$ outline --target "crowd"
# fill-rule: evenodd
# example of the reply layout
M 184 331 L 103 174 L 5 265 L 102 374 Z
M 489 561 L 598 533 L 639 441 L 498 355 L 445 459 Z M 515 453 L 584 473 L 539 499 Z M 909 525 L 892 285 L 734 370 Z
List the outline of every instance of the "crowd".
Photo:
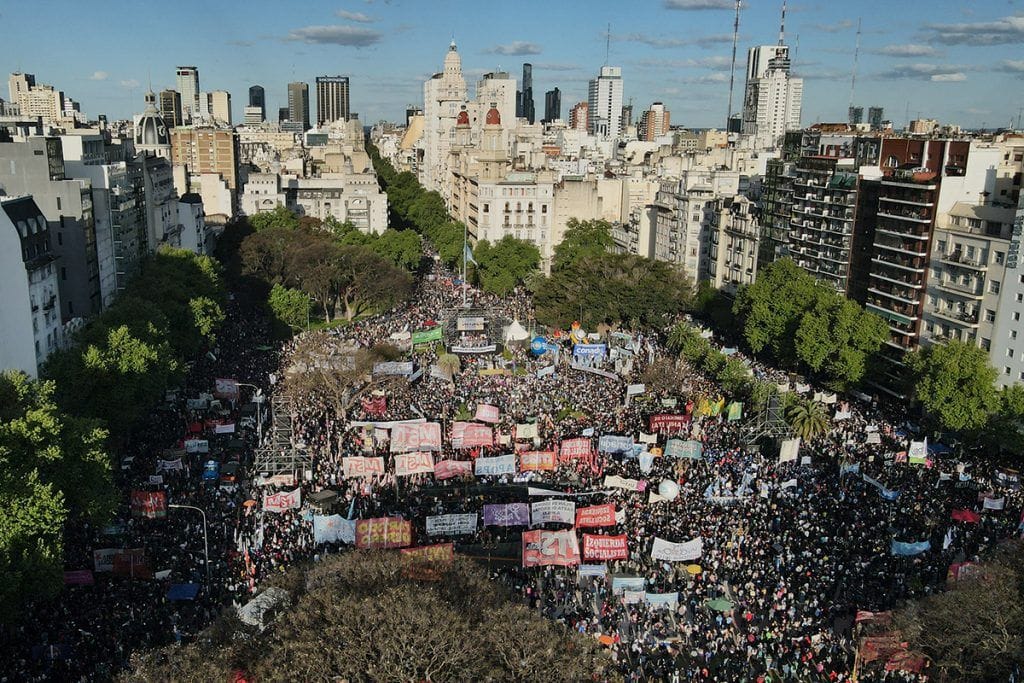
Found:
M 210 584 L 204 582 L 201 519 L 187 509 L 172 508 L 165 519 L 125 518 L 116 530 L 88 530 L 68 541 L 68 569 L 89 566 L 96 547 L 144 548 L 149 567 L 172 572 L 165 582 L 97 576 L 93 586 L 71 587 L 20 631 L 5 634 L 4 646 L 18 664 L 12 679 L 100 675 L 123 666 L 132 649 L 189 638 L 225 604 L 242 605 L 270 576 L 298 562 L 349 549 L 343 541 L 315 544 L 309 503 L 278 512 L 262 509 L 267 495 L 300 487 L 304 498 L 327 488 L 339 494 L 335 509 L 348 519 L 399 516 L 412 522 L 414 546 L 453 541 L 456 551 L 515 549 L 516 555 L 488 563 L 492 576 L 532 609 L 604 644 L 628 680 L 712 681 L 851 680 L 855 657 L 854 618 L 858 610 L 878 612 L 942 588 L 951 564 L 969 561 L 1017 531 L 1022 503 L 1019 485 L 968 454 L 931 453 L 924 464 L 901 456 L 910 439 L 903 417 L 854 401 L 823 435 L 800 446 L 796 459 L 780 459 L 777 449 L 751 447 L 752 421 L 697 407 L 721 398 L 717 384 L 690 368 L 680 386 L 650 386 L 626 399 L 652 361 L 665 359 L 665 330 L 633 335 L 618 374 L 607 359 L 603 375 L 572 368 L 572 345 L 549 336 L 560 351 L 535 355 L 527 345 L 511 345 L 501 354 L 461 354 L 461 367 L 450 377 L 431 371 L 444 351 L 440 344 L 411 348 L 408 334 L 454 319 L 468 293 L 436 263 L 408 303 L 335 332 L 306 334 L 275 352 L 257 350 L 267 331 L 259 316 L 233 308 L 218 350 L 197 362 L 176 397 L 156 411 L 126 450 L 124 475 L 131 486 L 164 491 L 170 503 L 201 507 L 209 519 Z M 162 471 L 162 483 L 148 483 L 167 448 L 181 448 L 190 425 L 211 415 L 188 410 L 186 401 L 208 391 L 218 376 L 270 389 L 289 372 L 299 348 L 340 359 L 353 348 L 370 349 L 396 343 L 422 375 L 375 381 L 359 390 L 384 401 L 340 400 L 336 394 L 310 386 L 291 392 L 293 442 L 311 455 L 311 469 L 290 481 L 263 482 L 250 471 L 236 488 L 201 478 L 203 455 L 185 454 L 183 470 Z M 521 567 L 518 552 L 523 526 L 483 526 L 483 505 L 548 499 L 573 499 L 578 507 L 614 503 L 617 524 L 585 531 L 628 538 L 628 555 L 585 572 L 574 566 Z M 433 461 L 467 461 L 525 450 L 557 452 L 565 439 L 585 438 L 592 446 L 586 457 L 559 458 L 553 470 L 436 479 L 431 473 L 396 477 L 386 429 L 364 426 L 419 418 L 440 424 L 443 439 Z M 478 405 L 497 407 L 493 446 L 454 447 L 453 423 L 472 420 Z M 469 291 L 469 304 L 531 323 L 529 297 L 522 290 L 503 300 Z M 478 513 L 473 533 L 429 537 L 425 518 L 443 513 Z M 655 538 L 676 544 L 701 539 L 699 556 L 677 563 L 651 557 Z M 344 458 L 381 456 L 389 467 L 379 477 L 344 477 Z M 168 601 L 166 581 L 204 584 L 195 601 Z M 598 452 L 601 435 L 628 436 L 645 446 L 619 453 Z M 700 441 L 700 458 L 667 457 L 668 437 Z M 239 428 L 239 460 L 250 465 L 260 429 Z M 757 377 L 788 386 L 789 376 L 738 355 Z M 660 413 L 683 415 L 681 432 L 652 430 L 651 415 Z M 912 670 L 867 673 L 875 680 L 919 680 Z M 231 444 L 209 436 L 216 458 L 231 459 Z M 893 554 L 893 542 L 929 544 L 911 554 Z M 980 521 L 952 521 L 954 508 L 979 512 Z M 516 439 L 517 425 L 536 425 L 536 437 Z M 641 482 L 633 487 L 609 487 L 609 476 Z M 664 481 L 676 484 L 679 495 L 656 495 Z M 1003 499 L 1003 509 L 983 510 L 985 497 Z M 229 405 L 223 420 L 237 420 L 241 400 Z M 615 578 L 627 579 L 634 590 L 616 591 Z M 548 523 L 548 530 L 569 529 L 571 525 Z M 27 644 L 51 648 L 34 653 Z

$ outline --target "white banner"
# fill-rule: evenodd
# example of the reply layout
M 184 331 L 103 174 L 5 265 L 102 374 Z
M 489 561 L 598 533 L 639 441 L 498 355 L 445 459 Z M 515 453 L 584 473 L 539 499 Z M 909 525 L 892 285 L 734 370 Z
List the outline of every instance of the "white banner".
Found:
M 510 474 L 514 474 L 516 470 L 515 454 L 510 454 L 494 457 L 480 457 L 476 459 L 474 472 L 476 476 Z
M 289 509 L 299 508 L 301 505 L 301 487 L 288 492 L 283 492 L 272 494 L 265 494 L 263 506 L 264 511 L 271 512 L 282 512 Z
M 544 367 L 537 370 L 536 375 L 539 378 L 554 375 L 555 371 L 555 365 L 550 365 Z
M 424 473 L 434 473 L 434 461 L 432 453 L 424 453 L 414 452 L 395 455 L 395 472 L 396 476 L 407 476 Z
M 477 525 L 477 513 L 456 513 L 428 516 L 426 518 L 426 531 L 429 536 L 449 536 L 475 533 Z
M 641 485 L 640 481 L 633 479 L 628 479 L 613 475 L 606 475 L 603 484 L 605 488 L 616 488 L 631 491 L 641 491 Z
M 643 394 L 645 391 L 645 384 L 631 384 L 627 386 L 626 393 L 627 396 L 633 396 Z
M 575 502 L 567 500 L 544 500 L 531 503 L 531 527 L 539 526 L 549 522 L 575 524 Z
M 657 434 L 651 434 L 640 432 L 638 442 L 646 444 L 655 444 L 657 441 Z
M 229 423 L 227 424 L 216 424 L 214 430 L 215 434 L 230 434 L 235 433 L 235 423 Z
M 524 424 L 516 424 L 515 438 L 518 440 L 524 440 L 537 438 L 539 434 L 538 429 L 538 425 L 535 423 L 528 423 Z
M 347 520 L 339 514 L 333 515 L 319 515 L 313 514 L 313 521 L 314 543 L 319 544 L 331 542 L 342 542 L 350 545 L 355 543 L 355 528 L 356 520 Z
M 426 422 L 415 424 L 398 424 L 391 429 L 390 440 L 390 452 L 395 453 L 400 453 L 416 451 L 439 451 L 441 447 L 441 428 L 438 422 Z
M 195 439 L 184 440 L 185 449 L 187 453 L 209 453 L 209 443 L 207 440 Z
M 703 539 L 699 537 L 683 543 L 674 543 L 655 537 L 652 547 L 651 555 L 653 559 L 675 562 L 697 560 L 702 556 L 703 548 Z
M 385 474 L 384 462 L 383 457 L 366 457 L 357 456 L 342 458 L 343 474 L 344 478 L 355 478 L 377 476 L 381 476 Z
M 1003 510 L 1005 505 L 1005 497 L 995 498 L 991 498 L 985 497 L 983 504 L 983 509 L 992 510 Z
M 799 453 L 800 441 L 800 437 L 783 440 L 781 445 L 778 463 L 781 464 L 792 461 L 796 461 Z

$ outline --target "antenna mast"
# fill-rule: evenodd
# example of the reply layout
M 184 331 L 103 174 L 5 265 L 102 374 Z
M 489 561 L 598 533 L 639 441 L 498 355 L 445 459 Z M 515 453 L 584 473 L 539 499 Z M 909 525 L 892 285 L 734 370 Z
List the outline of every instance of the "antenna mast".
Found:
M 783 0 L 782 6 L 779 36 L 778 43 L 779 47 L 784 45 L 784 31 L 786 8 L 786 0 Z
M 850 95 L 848 108 L 848 112 L 852 109 L 854 102 L 854 96 L 859 54 L 859 49 L 861 37 L 861 18 L 858 18 L 858 27 L 856 36 L 855 49 L 853 64 Z
M 605 60 L 604 65 L 607 66 L 609 62 L 610 50 L 610 22 L 607 26 L 606 41 L 606 56 Z
M 727 133 L 732 116 L 732 108 L 737 46 L 741 4 L 741 0 L 736 0 L 735 7 L 734 33 L 732 47 L 732 55 L 727 116 L 725 128 Z

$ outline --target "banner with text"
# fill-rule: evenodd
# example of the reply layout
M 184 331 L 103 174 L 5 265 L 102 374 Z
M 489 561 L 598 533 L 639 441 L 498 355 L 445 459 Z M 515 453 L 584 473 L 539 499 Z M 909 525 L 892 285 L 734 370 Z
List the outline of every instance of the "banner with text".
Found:
M 338 543 L 355 544 L 355 532 L 356 520 L 349 520 L 339 514 L 333 515 L 319 515 L 313 514 L 313 523 L 314 543 L 318 545 L 325 543 Z
M 510 503 L 508 504 L 485 504 L 483 508 L 483 518 L 485 526 L 529 526 L 530 520 L 530 506 L 526 503 Z
M 360 520 L 356 520 L 355 539 L 356 547 L 362 549 L 388 549 L 406 547 L 412 545 L 412 535 L 411 522 L 405 520 L 401 517 L 384 517 Z
M 587 560 L 611 560 L 628 558 L 628 543 L 626 534 L 611 536 L 588 534 L 583 534 L 583 558 Z
M 458 449 L 485 446 L 489 447 L 493 445 L 493 435 L 491 427 L 488 426 L 464 422 L 456 422 L 453 424 L 452 439 L 452 447 Z
M 477 476 L 514 474 L 516 470 L 515 455 L 511 454 L 493 457 L 480 457 L 476 459 L 474 471 Z
M 674 543 L 655 537 L 652 547 L 651 555 L 653 559 L 675 562 L 696 560 L 702 556 L 703 548 L 703 539 L 699 537 L 682 543 Z
M 426 521 L 426 531 L 429 536 L 449 536 L 475 533 L 477 522 L 477 513 L 452 513 L 439 515 L 427 516 Z
M 478 404 L 475 413 L 474 419 L 478 421 L 490 423 L 497 423 L 500 419 L 500 409 L 496 406 L 484 404 Z
M 434 470 L 434 477 L 439 480 L 444 480 L 455 477 L 470 475 L 473 473 L 473 463 L 470 461 L 443 460 L 436 463 Z
M 557 466 L 555 451 L 527 451 L 519 454 L 521 471 L 550 471 L 555 470 Z
M 610 435 L 603 435 L 599 437 L 598 452 L 617 454 L 618 453 L 632 453 L 634 442 L 632 436 Z
M 279 513 L 291 509 L 299 508 L 301 505 L 301 487 L 288 492 L 280 492 L 272 494 L 264 494 L 263 511 Z
M 396 476 L 407 476 L 425 473 L 433 473 L 435 470 L 434 462 L 432 453 L 410 452 L 412 453 L 403 453 L 395 455 L 395 472 Z
M 427 422 L 416 424 L 399 424 L 392 428 L 390 438 L 390 452 L 395 453 L 418 451 L 438 451 L 441 447 L 441 428 L 439 423 L 433 422 Z
M 574 530 L 554 531 L 534 530 L 523 532 L 522 537 L 522 563 L 524 567 L 546 566 L 550 565 L 561 566 L 575 566 L 580 564 L 580 554 L 578 541 Z
M 575 518 L 575 502 L 566 500 L 544 500 L 531 503 L 531 526 L 540 526 L 547 523 L 563 523 L 573 525 Z
M 385 474 L 385 469 L 383 457 L 372 457 L 355 456 L 342 458 L 343 474 L 344 478 L 357 478 L 377 476 L 381 476 Z
M 588 528 L 609 526 L 613 526 L 617 523 L 616 518 L 615 503 L 613 503 L 584 507 L 577 510 L 575 526 L 579 528 Z

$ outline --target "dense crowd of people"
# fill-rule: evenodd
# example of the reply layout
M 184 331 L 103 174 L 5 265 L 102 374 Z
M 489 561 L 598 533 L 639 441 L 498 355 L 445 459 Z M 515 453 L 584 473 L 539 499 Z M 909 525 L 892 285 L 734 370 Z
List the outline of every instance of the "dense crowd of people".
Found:
M 125 450 L 124 475 L 129 488 L 166 493 L 168 503 L 203 509 L 208 527 L 210 580 L 206 582 L 202 517 L 191 509 L 172 507 L 159 519 L 125 516 L 110 530 L 85 529 L 67 543 L 68 570 L 93 566 L 93 551 L 107 547 L 144 549 L 145 580 L 96 571 L 94 585 L 73 586 L 5 639 L 13 674 L 1 680 L 103 676 L 124 666 L 131 650 L 190 638 L 225 605 L 243 605 L 275 572 L 352 546 L 344 541 L 314 542 L 312 493 L 336 491 L 334 510 L 349 520 L 399 516 L 412 522 L 413 546 L 453 542 L 457 552 L 491 556 L 488 568 L 523 603 L 606 646 L 625 679 L 685 681 L 850 680 L 855 658 L 854 618 L 858 611 L 880 612 L 943 588 L 951 564 L 978 560 L 985 549 L 1018 532 L 1022 500 L 1017 481 L 970 454 L 934 450 L 925 458 L 909 458 L 905 418 L 852 400 L 824 434 L 800 446 L 796 458 L 783 457 L 765 441 L 752 447 L 760 423 L 724 410 L 720 387 L 691 368 L 679 386 L 651 385 L 627 397 L 651 364 L 667 358 L 666 330 L 632 331 L 618 348 L 619 370 L 606 355 L 600 373 L 574 368 L 568 335 L 546 338 L 558 350 L 537 354 L 526 344 L 509 344 L 503 353 L 460 353 L 460 367 L 451 374 L 436 371 L 443 344 L 411 347 L 409 334 L 456 319 L 465 297 L 475 309 L 497 311 L 532 328 L 530 297 L 520 290 L 504 300 L 469 290 L 435 263 L 410 300 L 395 309 L 331 332 L 306 333 L 277 351 L 263 350 L 268 329 L 259 316 L 233 305 L 217 350 L 195 363 L 184 386 L 152 415 Z M 310 470 L 270 482 L 247 470 L 261 436 L 269 443 L 269 416 L 241 427 L 240 412 L 253 387 L 280 397 L 299 348 L 329 357 L 395 343 L 422 374 L 374 379 L 349 402 L 313 386 L 289 391 L 293 443 L 310 455 Z M 528 527 L 483 525 L 483 505 L 572 499 L 578 507 L 615 504 L 616 523 L 586 533 L 627 536 L 628 557 L 578 566 L 523 567 L 518 561 L 521 535 Z M 396 477 L 386 423 L 420 419 L 441 424 L 442 439 L 433 461 L 469 461 L 528 450 L 560 453 L 563 440 L 587 438 L 591 449 L 581 457 L 556 457 L 555 469 L 439 479 L 428 473 Z M 455 446 L 453 424 L 472 420 L 479 405 L 497 407 L 492 445 Z M 473 533 L 428 536 L 426 517 L 448 513 L 477 513 Z M 189 408 L 215 385 L 216 377 L 241 381 L 240 396 L 214 407 Z M 655 538 L 671 543 L 702 542 L 698 555 L 682 562 L 651 557 Z M 388 468 L 378 476 L 344 477 L 345 457 L 382 457 Z M 203 478 L 204 464 L 210 458 L 244 465 L 239 483 Z M 790 377 L 737 353 L 755 376 L 793 391 Z M 263 509 L 267 496 L 299 488 L 304 503 L 278 512 Z M 698 458 L 669 457 L 669 438 L 700 442 Z M 602 453 L 598 446 L 602 435 L 629 436 L 639 448 Z M 919 680 L 920 672 L 877 668 L 860 679 Z M 195 600 L 169 600 L 168 584 L 202 584 Z M 207 440 L 211 454 L 182 452 L 187 441 Z M 651 426 L 655 413 L 676 416 L 672 429 Z M 536 426 L 536 436 L 517 438 L 518 424 Z M 217 423 L 238 425 L 234 434 L 217 435 Z M 971 521 L 953 521 L 952 510 L 969 510 Z M 545 530 L 570 530 L 573 524 L 547 523 Z M 1001 509 L 985 509 L 982 501 L 999 499 Z M 893 543 L 919 545 L 899 555 Z M 636 484 L 609 486 L 610 477 Z M 181 470 L 161 464 L 181 458 Z M 617 590 L 617 578 L 632 588 Z

